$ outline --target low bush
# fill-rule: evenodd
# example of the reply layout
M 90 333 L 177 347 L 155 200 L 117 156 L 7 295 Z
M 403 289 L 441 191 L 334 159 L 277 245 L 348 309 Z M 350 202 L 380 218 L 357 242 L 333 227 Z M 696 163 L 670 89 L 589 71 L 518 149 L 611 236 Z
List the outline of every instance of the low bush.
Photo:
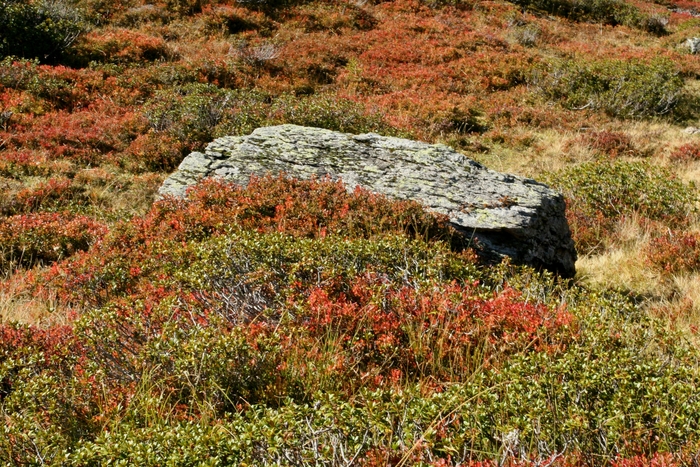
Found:
M 668 170 L 644 163 L 616 161 L 602 161 L 582 164 L 548 176 L 548 182 L 565 194 L 568 204 L 567 216 L 579 251 L 592 252 L 611 240 L 614 226 L 622 218 L 636 214 L 644 218 L 667 223 L 674 226 L 687 225 L 690 220 L 690 216 L 695 210 L 696 194 L 694 185 L 688 185 L 679 180 Z
M 0 62 L 0 84 L 7 88 L 26 91 L 39 102 L 29 107 L 37 113 L 42 114 L 50 109 L 59 109 L 72 110 L 86 107 L 95 100 L 93 92 L 109 92 L 109 87 L 105 85 L 103 76 L 90 70 L 78 70 L 64 66 L 57 66 L 39 65 L 38 60 L 19 60 L 9 56 Z
M 119 161 L 120 165 L 132 172 L 142 172 L 146 170 L 153 171 L 170 171 L 178 165 L 190 151 L 192 147 L 179 138 L 166 134 L 161 134 L 154 132 L 149 132 L 135 138 L 128 147 Z
M 204 8 L 204 19 L 209 30 L 226 34 L 235 34 L 246 31 L 264 29 L 271 29 L 270 18 L 260 12 L 255 12 L 239 6 L 222 5 L 216 6 L 208 6 Z
M 4 0 L 0 4 L 0 29 L 3 33 L 0 43 L 0 58 L 11 56 L 26 58 L 37 58 L 43 61 L 54 60 L 61 57 L 62 53 L 68 49 L 85 27 L 80 14 L 70 3 L 62 1 Z
M 68 165 L 93 166 L 112 160 L 112 156 L 126 150 L 137 136 L 147 131 L 147 123 L 141 116 L 123 108 L 117 113 L 113 104 L 103 106 L 98 104 L 82 110 L 47 112 L 44 116 L 34 118 L 33 125 L 21 132 L 14 133 L 8 138 L 7 145 L 9 150 L 1 158 L 13 164 L 16 171 L 42 171 L 42 166 L 31 167 L 31 159 L 49 161 L 55 165 L 63 164 Z M 67 175 L 71 173 L 70 169 L 66 168 Z
M 186 199 L 166 199 L 156 203 L 148 214 L 117 225 L 92 249 L 23 276 L 39 295 L 49 289 L 58 303 L 83 306 L 72 329 L 54 336 L 32 328 L 0 326 L 0 407 L 5 421 L 0 430 L 0 457 L 13 464 L 30 463 L 38 456 L 57 465 L 96 465 L 107 461 L 159 465 L 202 461 L 232 465 L 276 463 L 280 465 L 330 464 L 386 465 L 386 459 L 428 465 L 528 465 L 557 458 L 575 463 L 584 455 L 596 465 L 693 448 L 700 440 L 697 353 L 621 293 L 598 293 L 563 285 L 532 270 L 507 266 L 481 268 L 470 254 L 451 251 L 446 218 L 429 215 L 415 203 L 391 200 L 359 190 L 349 194 L 338 182 L 256 178 L 245 188 L 210 180 L 192 189 Z
M 229 92 L 213 85 L 196 83 L 185 85 L 159 92 L 145 105 L 145 114 L 153 131 L 171 134 L 181 141 L 189 141 L 201 143 L 210 141 L 217 125 L 222 122 L 232 102 L 232 97 Z
M 193 84 L 175 88 L 175 93 L 171 91 L 159 93 L 146 106 L 146 115 L 154 131 L 159 132 L 168 131 L 179 138 L 198 141 L 208 141 L 212 135 L 235 134 L 246 134 L 260 126 L 287 123 L 311 126 L 352 133 L 360 133 L 370 131 L 391 131 L 378 115 L 367 114 L 360 104 L 326 95 L 317 95 L 302 97 L 283 95 L 277 97 L 254 91 L 231 91 L 222 89 L 210 84 Z
M 540 93 L 549 99 L 560 102 L 568 109 L 582 110 L 586 109 L 602 111 L 613 117 L 624 118 L 644 118 L 669 115 L 683 98 L 683 81 L 672 62 L 664 59 L 656 59 L 647 63 L 637 60 L 607 60 L 587 63 L 577 60 L 564 61 L 550 64 L 545 68 L 540 68 L 530 76 L 530 81 Z
M 15 89 L 26 89 L 30 82 L 34 80 L 38 73 L 37 69 L 38 65 L 38 60 L 17 59 L 16 57 L 4 57 L 0 63 L 0 84 L 6 88 Z
M 119 295 L 159 276 L 166 268 L 171 274 L 185 261 L 192 261 L 191 256 L 183 253 L 182 242 L 200 241 L 213 235 L 220 235 L 232 226 L 262 232 L 279 232 L 299 237 L 314 238 L 329 235 L 346 235 L 352 238 L 368 238 L 385 233 L 399 233 L 422 238 L 451 241 L 452 231 L 444 217 L 436 217 L 423 211 L 417 202 L 393 201 L 361 190 L 348 194 L 342 184 L 325 181 L 298 181 L 265 177 L 252 180 L 246 188 L 211 180 L 206 181 L 190 192 L 188 200 L 167 199 L 155 204 L 145 216 L 116 225 L 105 240 L 89 254 L 81 256 L 49 271 L 37 278 L 36 286 L 42 288 L 44 284 L 51 284 L 68 303 L 104 304 L 115 294 Z
M 668 273 L 676 274 L 686 272 L 692 272 L 700 270 L 700 237 L 697 233 L 672 230 L 669 229 L 666 233 L 652 240 L 646 250 L 646 256 L 648 261 L 654 266 Z
M 173 90 L 160 91 L 146 103 L 144 113 L 153 133 L 135 144 L 146 145 L 157 150 L 148 152 L 133 147 L 129 152 L 151 170 L 170 170 L 180 162 L 187 150 L 200 149 L 215 136 L 250 134 L 256 127 L 288 123 L 317 127 L 351 133 L 361 133 L 371 131 L 392 134 L 397 133 L 379 115 L 369 113 L 360 105 L 352 101 L 325 95 L 315 95 L 303 97 L 295 97 L 291 95 L 272 96 L 256 91 L 223 89 L 211 84 L 196 83 L 177 87 Z M 170 143 L 163 145 L 158 142 L 159 134 L 164 135 L 164 140 L 174 139 L 183 150 L 179 159 L 171 147 L 179 147 Z M 137 155 L 142 151 L 146 160 Z
M 596 153 L 611 158 L 615 158 L 623 156 L 636 156 L 638 152 L 630 137 L 625 133 L 602 130 L 603 131 L 594 131 L 585 133 L 578 138 L 579 142 Z
M 680 146 L 672 151 L 669 157 L 673 162 L 687 163 L 694 162 L 700 160 L 700 145 L 693 143 L 688 143 Z
M 292 123 L 297 125 L 318 127 L 336 131 L 359 134 L 372 131 L 384 134 L 396 134 L 395 130 L 385 123 L 381 115 L 376 113 L 370 113 L 361 105 L 353 101 L 339 98 L 328 95 L 319 94 L 301 98 L 289 95 L 281 96 L 273 102 L 270 112 L 270 124 Z
M 510 0 L 515 4 L 537 12 L 559 16 L 575 21 L 587 21 L 612 25 L 625 25 L 638 28 L 659 35 L 666 33 L 666 27 L 669 18 L 657 15 L 648 16 L 643 13 L 633 4 L 624 0 Z
M 87 64 L 92 61 L 117 64 L 140 63 L 174 58 L 175 54 L 168 46 L 166 42 L 161 38 L 130 30 L 118 28 L 99 33 L 93 32 L 86 35 L 81 41 L 76 44 L 73 59 L 74 61 Z
M 358 464 L 370 465 L 379 451 L 382 458 L 407 459 L 427 465 L 441 458 L 444 465 L 463 465 L 471 461 L 493 461 L 497 464 L 528 465 L 551 458 L 574 461 L 595 456 L 597 466 L 662 452 L 678 452 L 699 442 L 700 428 L 697 421 L 699 376 L 692 368 L 693 351 L 646 319 L 642 311 L 618 294 L 578 301 L 577 311 L 594 306 L 599 312 L 577 315 L 575 329 L 582 330 L 546 351 L 525 350 L 483 367 L 467 379 L 431 388 L 406 382 L 400 373 L 390 371 L 401 354 L 390 352 L 391 340 L 370 339 L 377 330 L 392 329 L 393 315 L 387 312 L 387 327 L 364 316 L 341 325 L 346 316 L 318 314 L 318 338 L 307 351 L 305 336 L 287 322 L 269 327 L 257 322 L 227 330 L 210 321 L 192 321 L 198 315 L 173 315 L 163 330 L 151 328 L 156 310 L 124 315 L 108 309 L 93 314 L 77 328 L 78 347 L 90 363 L 78 365 L 68 357 L 58 358 L 65 366 L 35 364 L 36 376 L 12 375 L 4 404 L 9 422 L 3 448 L 20 458 L 21 447 L 32 443 L 47 457 L 63 448 L 63 462 L 72 465 L 93 465 L 113 458 L 147 465 L 178 464 L 206 452 L 209 460 L 236 465 L 265 462 L 292 465 L 355 458 Z M 322 374 L 324 358 L 337 371 L 352 363 L 336 353 L 338 342 L 358 349 L 349 356 L 361 359 L 373 356 L 362 351 L 364 344 L 385 348 L 392 360 L 384 361 L 389 378 L 368 383 L 350 396 L 330 389 L 313 391 L 299 379 L 294 387 L 284 387 L 288 379 L 300 376 L 292 370 L 305 365 L 317 376 Z M 471 297 L 457 315 L 447 310 L 461 298 L 432 289 L 447 308 L 437 308 L 416 288 L 416 296 L 393 296 L 389 303 L 424 306 L 435 327 L 429 332 L 440 332 L 443 317 L 457 324 L 464 310 L 490 312 L 480 304 L 491 304 L 520 327 L 510 299 L 491 301 Z M 114 365 L 125 357 L 122 345 L 136 343 L 141 340 L 132 384 L 127 376 L 115 387 Z M 75 422 L 85 430 L 81 436 L 58 424 L 61 410 L 76 411 Z M 34 404 L 18 408 L 33 392 L 48 389 L 53 398 L 44 409 Z M 34 431 L 23 423 L 22 414 L 34 418 L 43 413 L 44 430 Z M 101 430 L 96 422 L 116 410 L 119 416 Z M 380 313 L 382 288 L 373 288 L 375 313 Z M 461 343 L 442 341 L 447 350 L 469 352 Z M 84 407 L 65 405 L 68 394 L 84 402 Z M 305 351 L 302 362 L 290 359 L 289 351 Z M 120 334 L 112 334 L 106 322 L 120 323 Z M 92 385 L 78 384 L 83 375 L 72 368 L 82 369 Z M 358 372 L 355 379 L 359 382 L 371 379 Z M 337 312 L 348 303 L 340 302 L 331 310 Z M 124 340 L 132 325 L 132 341 Z M 500 335 L 494 341 L 511 344 Z M 300 391 L 304 399 L 292 397 Z
M 107 230 L 106 226 L 88 217 L 62 213 L 33 213 L 0 219 L 0 269 L 6 272 L 16 267 L 31 267 L 37 264 L 47 264 L 68 257 L 77 252 L 87 250 L 93 243 L 106 234 Z
M 489 124 L 485 119 L 482 112 L 475 108 L 463 109 L 456 107 L 448 111 L 438 113 L 430 117 L 431 123 L 431 132 L 439 135 L 452 134 L 456 134 L 461 135 L 486 132 L 489 128 Z
M 86 21 L 92 26 L 97 27 L 104 26 L 112 22 L 134 6 L 133 0 L 70 0 L 81 12 Z
M 436 8 L 453 7 L 461 9 L 470 9 L 474 7 L 478 2 L 471 0 L 422 0 L 421 4 L 422 3 L 431 8 Z
M 112 22 L 122 26 L 135 28 L 147 23 L 167 24 L 173 19 L 171 14 L 165 6 L 160 4 L 158 6 L 151 4 L 145 4 L 136 6 L 116 9 L 114 11 L 104 12 L 112 16 L 117 16 Z
M 16 179 L 20 179 L 26 176 L 32 176 L 47 177 L 51 175 L 53 171 L 45 155 L 37 151 L 27 150 L 5 150 L 0 158 L 0 173 L 3 176 Z

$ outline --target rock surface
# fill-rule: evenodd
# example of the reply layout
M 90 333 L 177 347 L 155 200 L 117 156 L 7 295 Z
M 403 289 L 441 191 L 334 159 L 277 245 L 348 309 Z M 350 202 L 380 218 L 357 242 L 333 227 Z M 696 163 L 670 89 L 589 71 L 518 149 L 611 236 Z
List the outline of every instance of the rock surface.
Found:
M 166 179 L 159 192 L 161 196 L 184 196 L 187 188 L 205 177 L 219 177 L 243 185 L 247 184 L 251 176 L 284 173 L 291 177 L 304 178 L 329 176 L 343 181 L 350 191 L 359 185 L 372 191 L 397 198 L 419 200 L 430 210 L 448 215 L 453 225 L 467 237 L 478 239 L 477 243 L 490 252 L 511 257 L 516 262 L 546 268 L 570 278 L 575 274 L 576 251 L 565 216 L 565 203 L 562 195 L 533 180 L 492 171 L 444 145 L 437 145 L 374 134 L 351 135 L 328 130 L 290 125 L 257 128 L 248 136 L 219 138 L 208 145 L 204 153 L 194 152 L 185 158 L 176 172 Z

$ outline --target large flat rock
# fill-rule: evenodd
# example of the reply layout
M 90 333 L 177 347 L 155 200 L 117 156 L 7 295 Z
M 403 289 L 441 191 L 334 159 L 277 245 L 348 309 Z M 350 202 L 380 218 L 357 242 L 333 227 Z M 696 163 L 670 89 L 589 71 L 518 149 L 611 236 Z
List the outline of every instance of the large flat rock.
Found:
M 175 172 L 161 185 L 160 195 L 184 196 L 187 188 L 205 177 L 219 177 L 243 185 L 247 184 L 251 176 L 284 173 L 291 177 L 302 178 L 329 176 L 342 179 L 350 191 L 358 186 L 396 198 L 418 200 L 430 210 L 448 215 L 453 225 L 466 236 L 475 238 L 482 247 L 496 254 L 510 256 L 515 262 L 546 268 L 570 278 L 575 274 L 576 251 L 565 216 L 565 203 L 562 195 L 533 180 L 492 171 L 448 147 L 370 133 L 355 135 L 293 125 L 281 125 L 257 129 L 248 136 L 219 138 L 208 145 L 204 153 L 195 152 L 186 157 Z

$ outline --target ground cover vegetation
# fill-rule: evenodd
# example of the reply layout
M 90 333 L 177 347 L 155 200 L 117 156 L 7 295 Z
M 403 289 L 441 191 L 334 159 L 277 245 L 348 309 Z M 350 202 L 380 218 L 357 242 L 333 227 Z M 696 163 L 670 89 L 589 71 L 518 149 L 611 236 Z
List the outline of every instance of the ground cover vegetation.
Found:
M 685 128 L 698 126 L 700 63 L 685 41 L 700 34 L 700 2 L 681 0 L 541 0 L 249 1 L 202 0 L 0 0 L 0 465 L 183 465 L 680 466 L 700 463 L 700 223 L 697 216 L 700 136 Z M 156 188 L 187 154 L 220 135 L 248 133 L 260 125 L 294 123 L 356 133 L 370 131 L 449 144 L 488 166 L 548 182 L 566 195 L 570 223 L 580 256 L 577 277 L 570 282 L 521 266 L 484 264 L 452 231 L 446 219 L 425 212 L 417 203 L 391 200 L 327 180 L 253 179 L 246 188 L 208 180 L 181 199 L 156 199 Z

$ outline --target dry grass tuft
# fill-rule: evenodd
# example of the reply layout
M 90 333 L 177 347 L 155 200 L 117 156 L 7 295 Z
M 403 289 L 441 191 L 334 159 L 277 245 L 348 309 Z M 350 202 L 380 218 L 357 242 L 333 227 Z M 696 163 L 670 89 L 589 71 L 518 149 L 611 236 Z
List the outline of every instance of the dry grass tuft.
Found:
M 56 297 L 44 298 L 28 295 L 16 278 L 10 278 L 2 284 L 2 289 L 0 289 L 0 324 L 16 322 L 21 324 L 30 325 L 48 328 L 53 326 L 69 324 L 69 313 L 65 310 L 60 309 L 57 304 Z
M 644 251 L 652 236 L 652 228 L 636 216 L 621 219 L 615 230 L 614 244 L 608 245 L 601 254 L 582 256 L 576 263 L 579 276 L 583 282 L 598 288 L 605 288 L 610 287 L 633 291 L 639 294 L 661 298 L 667 296 L 670 291 L 668 287 L 664 286 L 660 273 L 649 267 L 646 263 Z

